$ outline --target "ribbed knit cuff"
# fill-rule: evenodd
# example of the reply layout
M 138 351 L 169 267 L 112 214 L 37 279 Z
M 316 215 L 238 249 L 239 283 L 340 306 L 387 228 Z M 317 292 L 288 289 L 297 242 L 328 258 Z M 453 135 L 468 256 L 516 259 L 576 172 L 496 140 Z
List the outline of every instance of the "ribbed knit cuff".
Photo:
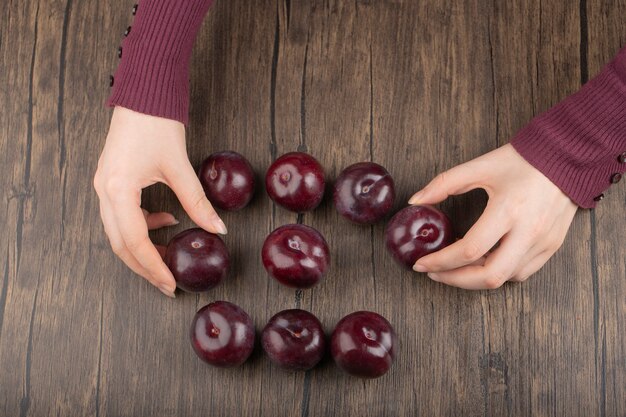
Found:
M 540 171 L 582 208 L 594 208 L 598 198 L 626 169 L 626 164 L 620 161 L 619 155 L 626 151 L 626 48 L 624 48 L 612 62 L 606 66 L 598 76 L 589 82 L 579 91 L 543 114 L 538 116 L 512 139 L 511 144 L 526 160 Z
M 213 0 L 143 0 L 137 6 L 135 19 L 129 33 L 122 42 L 120 63 L 113 78 L 113 89 L 107 101 L 108 106 L 121 106 L 146 114 L 177 120 L 185 124 L 188 124 L 189 94 L 189 64 L 196 34 Z

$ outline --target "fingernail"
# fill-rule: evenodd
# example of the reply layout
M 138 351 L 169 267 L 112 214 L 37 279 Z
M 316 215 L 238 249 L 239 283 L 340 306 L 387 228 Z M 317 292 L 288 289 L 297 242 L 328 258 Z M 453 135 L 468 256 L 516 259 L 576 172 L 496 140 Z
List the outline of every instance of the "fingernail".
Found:
M 433 273 L 428 273 L 427 276 L 431 279 L 435 281 L 438 281 L 439 280 L 439 276 L 437 274 Z
M 174 219 L 166 225 L 170 226 L 174 226 L 179 224 L 180 223 L 176 218 L 172 218 Z
M 217 232 L 218 233 L 224 235 L 228 234 L 227 233 L 227 229 L 224 223 L 221 219 L 218 218 L 214 220 L 213 219 L 212 223 Z
M 418 204 L 421 198 L 423 197 L 424 193 L 425 192 L 421 191 L 417 193 L 409 199 L 408 203 L 412 205 L 417 204 Z
M 161 292 L 165 295 L 171 298 L 176 298 L 173 290 L 172 290 L 165 285 L 163 285 L 158 287 Z
M 415 264 L 413 267 L 413 269 L 417 272 L 427 272 L 427 268 L 423 265 L 419 264 Z

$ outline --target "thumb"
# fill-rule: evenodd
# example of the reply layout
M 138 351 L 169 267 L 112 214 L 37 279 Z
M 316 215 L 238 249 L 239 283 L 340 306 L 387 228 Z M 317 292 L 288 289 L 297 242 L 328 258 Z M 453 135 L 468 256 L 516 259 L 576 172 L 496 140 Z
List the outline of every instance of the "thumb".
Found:
M 187 159 L 182 164 L 172 167 L 165 172 L 165 179 L 167 183 L 177 196 L 183 207 L 190 217 L 197 225 L 206 230 L 213 233 L 226 234 L 227 230 L 225 225 L 216 212 L 208 200 L 199 180 L 193 168 Z
M 409 204 L 413 205 L 422 204 L 435 204 L 440 202 L 452 195 L 462 194 L 476 188 L 480 188 L 479 181 L 480 171 L 478 165 L 470 161 L 452 168 L 439 174 L 422 189 L 413 195 L 409 200 Z

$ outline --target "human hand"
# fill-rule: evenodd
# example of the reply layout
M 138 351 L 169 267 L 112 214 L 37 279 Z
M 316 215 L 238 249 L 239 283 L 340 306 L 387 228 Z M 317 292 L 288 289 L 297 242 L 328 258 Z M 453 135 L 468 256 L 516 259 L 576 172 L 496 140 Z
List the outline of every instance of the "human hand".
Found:
M 483 188 L 489 196 L 489 201 L 482 215 L 462 239 L 441 250 L 418 259 L 413 270 L 424 272 L 433 280 L 465 289 L 495 289 L 507 281 L 523 281 L 540 269 L 561 246 L 577 209 L 577 205 L 544 175 L 520 156 L 511 145 L 507 144 L 495 150 L 440 174 L 409 200 L 409 204 L 433 204 L 441 202 L 449 196 L 461 194 L 477 188 Z M 499 242 L 498 248 L 492 249 Z
M 155 246 L 148 237 L 148 230 L 178 224 L 172 213 L 149 213 L 140 207 L 142 189 L 158 182 L 164 183 L 175 192 L 183 207 L 193 221 L 205 230 L 215 233 L 227 234 L 226 227 L 207 199 L 186 152 L 184 126 L 176 121 L 147 115 L 120 107 L 115 107 L 105 145 L 100 157 L 94 179 L 94 186 L 100 200 L 100 212 L 104 227 L 114 252 L 136 273 L 142 276 L 168 296 L 173 297 L 176 286 L 173 276 L 161 258 L 165 248 Z

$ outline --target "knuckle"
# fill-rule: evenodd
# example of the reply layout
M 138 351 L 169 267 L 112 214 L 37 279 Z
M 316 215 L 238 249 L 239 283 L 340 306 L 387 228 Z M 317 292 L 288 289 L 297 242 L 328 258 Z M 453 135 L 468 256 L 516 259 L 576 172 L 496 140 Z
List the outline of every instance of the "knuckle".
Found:
M 550 228 L 548 227 L 549 225 L 547 218 L 546 219 L 545 215 L 540 217 L 534 222 L 530 225 L 528 232 L 530 237 L 535 240 L 545 235 Z
M 502 202 L 502 209 L 505 211 L 507 220 L 508 221 L 507 226 L 510 226 L 519 218 L 524 206 L 523 202 L 516 199 L 507 199 Z
M 509 281 L 514 282 L 523 282 L 528 278 L 525 274 L 521 273 L 517 273 L 509 279 Z
M 206 196 L 203 189 L 201 187 L 197 188 L 194 188 L 194 192 L 193 190 L 191 194 L 191 199 L 192 209 L 197 210 L 203 208 L 205 204 Z
M 122 177 L 118 176 L 114 176 L 109 178 L 104 181 L 104 191 L 112 197 L 116 197 L 119 193 L 127 188 L 128 181 Z
M 525 203 L 521 200 L 514 200 L 508 202 L 505 207 L 510 222 L 509 225 L 511 225 L 523 218 L 524 214 L 524 209 Z
M 132 252 L 137 250 L 141 248 L 146 244 L 149 239 L 147 236 L 139 236 L 141 237 L 137 237 L 129 238 L 126 243 L 128 249 Z
M 111 246 L 112 250 L 117 256 L 121 256 L 124 251 L 125 247 L 124 245 L 119 243 L 115 243 L 111 242 Z
M 449 175 L 449 171 L 445 171 L 438 174 L 433 182 L 437 185 L 442 186 L 446 183 Z
M 476 242 L 472 241 L 468 241 L 463 248 L 462 253 L 462 257 L 464 261 L 473 262 L 480 258 L 482 254 L 480 248 Z
M 550 242 L 547 247 L 547 251 L 551 254 L 553 254 L 557 252 L 561 245 L 557 242 Z
M 484 282 L 484 286 L 488 289 L 497 289 L 501 287 L 503 283 L 504 282 L 494 278 L 489 277 L 491 278 L 486 278 Z
M 489 289 L 496 289 L 501 287 L 508 277 L 506 273 L 500 270 L 496 270 L 489 273 L 487 277 L 485 278 L 484 283 L 485 287 Z
M 550 242 L 548 246 L 548 250 L 552 253 L 556 253 L 564 243 L 564 237 L 560 237 L 556 239 L 555 239 L 551 242 Z
M 99 194 L 100 194 L 102 190 L 101 184 L 101 180 L 100 175 L 97 171 L 93 179 L 93 187 L 98 195 Z

